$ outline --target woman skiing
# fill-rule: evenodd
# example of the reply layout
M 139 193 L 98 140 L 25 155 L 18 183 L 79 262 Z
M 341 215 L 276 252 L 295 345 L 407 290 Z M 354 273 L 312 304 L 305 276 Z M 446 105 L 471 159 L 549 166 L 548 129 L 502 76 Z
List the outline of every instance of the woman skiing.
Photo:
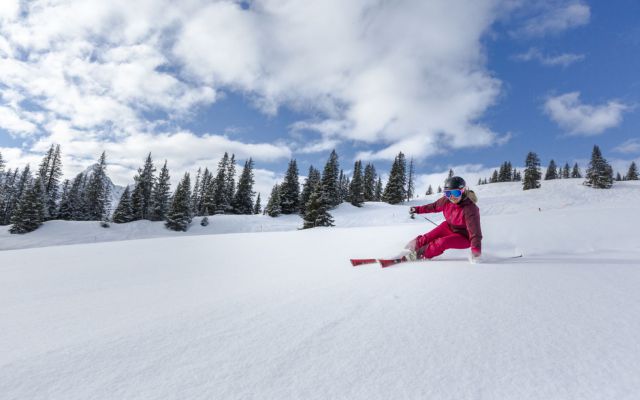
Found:
M 460 177 L 454 176 L 445 180 L 444 196 L 433 203 L 410 208 L 410 214 L 416 214 L 443 212 L 445 221 L 428 233 L 418 236 L 407 245 L 410 252 L 406 257 L 410 260 L 423 259 L 430 259 L 439 255 L 449 248 L 458 249 L 471 248 L 471 262 L 479 261 L 481 254 L 481 242 L 482 238 L 479 209 L 476 205 L 477 198 L 474 192 L 466 188 L 466 182 Z

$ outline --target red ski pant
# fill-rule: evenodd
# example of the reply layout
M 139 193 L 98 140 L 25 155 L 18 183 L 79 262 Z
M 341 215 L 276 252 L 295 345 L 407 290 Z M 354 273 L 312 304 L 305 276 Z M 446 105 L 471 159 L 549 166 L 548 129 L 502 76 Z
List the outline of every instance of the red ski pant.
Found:
M 462 249 L 471 247 L 469 239 L 461 234 L 451 231 L 447 223 L 443 222 L 433 230 L 416 238 L 416 245 L 415 247 L 419 254 L 422 250 L 421 258 L 432 258 L 442 254 L 446 249 Z M 427 246 L 424 250 L 421 248 Z

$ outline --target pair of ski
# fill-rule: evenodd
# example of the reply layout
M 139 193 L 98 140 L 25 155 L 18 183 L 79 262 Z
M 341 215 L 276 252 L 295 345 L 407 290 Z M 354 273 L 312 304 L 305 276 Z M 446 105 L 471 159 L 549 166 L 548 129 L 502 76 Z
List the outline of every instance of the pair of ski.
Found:
M 355 267 L 357 266 L 375 263 L 378 262 L 382 268 L 388 267 L 399 263 L 411 261 L 403 256 L 403 257 L 387 259 L 350 259 L 351 264 Z M 488 259 L 487 261 L 492 263 L 502 261 L 524 257 L 521 253 L 520 255 L 519 255 L 497 259 Z

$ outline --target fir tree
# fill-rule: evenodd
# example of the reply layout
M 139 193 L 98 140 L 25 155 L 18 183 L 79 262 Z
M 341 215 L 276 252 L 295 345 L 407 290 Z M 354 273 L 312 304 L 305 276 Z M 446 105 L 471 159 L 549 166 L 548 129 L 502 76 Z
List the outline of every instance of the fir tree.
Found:
M 13 187 L 8 195 L 7 205 L 5 211 L 3 224 L 10 224 L 12 219 L 13 214 L 17 209 L 20 201 L 32 184 L 33 180 L 29 164 L 28 163 L 20 174 L 19 178 L 17 178 L 18 170 L 17 168 L 14 174 L 16 177 Z
M 545 174 L 544 180 L 551 180 L 558 179 L 558 174 L 557 167 L 554 160 L 552 159 L 549 164 L 547 170 Z
M 376 201 L 375 195 L 376 177 L 376 171 L 374 165 L 369 163 L 365 166 L 363 179 L 364 191 L 364 201 Z
M 525 162 L 525 167 L 523 185 L 523 190 L 536 189 L 540 187 L 541 172 L 540 171 L 540 161 L 536 153 L 530 151 L 527 155 Z
M 230 213 L 234 212 L 232 205 L 232 200 L 233 202 L 236 186 L 235 181 L 236 165 L 235 156 L 233 153 L 228 162 L 225 175 L 224 189 L 225 193 L 224 200 L 225 201 L 222 207 L 225 213 Z
M 341 203 L 345 201 L 350 201 L 349 197 L 349 193 L 350 181 L 349 179 L 342 169 L 341 168 L 339 175 L 338 182 L 339 202 Z
M 339 167 L 338 156 L 335 150 L 333 150 L 330 155 L 328 160 L 324 168 L 321 180 L 322 190 L 323 195 L 326 197 L 328 203 L 328 207 L 332 208 L 340 204 L 341 200 L 340 198 L 338 176 L 339 178 Z
M 60 210 L 60 214 L 59 218 L 67 220 L 74 220 L 78 221 L 86 219 L 86 201 L 85 201 L 83 184 L 85 180 L 85 174 L 79 173 L 72 182 L 66 202 L 61 203 Z
M 132 201 L 133 212 L 135 220 L 146 219 L 150 219 L 152 208 L 152 193 L 155 182 L 155 178 L 154 174 L 156 170 L 152 160 L 151 153 L 149 153 L 146 159 L 143 167 L 138 169 L 138 173 L 134 179 L 135 183 L 131 197 Z
M 16 210 L 13 214 L 11 220 L 12 225 L 9 231 L 13 234 L 22 234 L 34 231 L 43 223 L 45 215 L 45 196 L 44 185 L 40 176 L 38 176 L 22 196 Z
M 628 170 L 625 176 L 625 180 L 639 180 L 637 167 L 635 162 L 632 162 L 630 165 Z
M 586 175 L 584 184 L 593 188 L 603 189 L 607 189 L 611 187 L 613 183 L 613 170 L 606 160 L 603 158 L 599 148 L 596 144 L 592 151 L 592 157 L 586 172 Z
M 254 213 L 254 209 L 253 198 L 254 194 L 253 187 L 254 183 L 253 166 L 253 162 L 250 157 L 249 160 L 245 161 L 244 167 L 238 183 L 237 191 L 233 200 L 232 204 L 234 211 L 238 214 L 250 214 Z M 298 200 L 298 196 L 296 193 L 296 204 Z
M 300 211 L 301 215 L 304 215 L 306 211 L 306 205 L 310 198 L 317 185 L 321 184 L 321 175 L 319 171 L 310 165 L 308 174 L 303 185 L 303 188 L 300 197 Z
M 68 205 L 68 198 L 71 186 L 71 182 L 67 179 L 64 180 L 61 196 L 60 199 L 60 204 L 58 209 L 55 214 L 57 219 L 66 219 L 61 215 L 63 214 L 62 210 L 63 204 L 67 203 Z M 70 215 L 69 213 L 69 217 L 70 219 Z
M 407 201 L 411 200 L 414 196 L 415 192 L 414 173 L 415 175 L 413 158 L 411 158 L 409 165 L 409 171 L 407 181 L 406 199 Z
M 450 178 L 454 176 L 454 173 L 453 169 L 450 169 L 448 173 L 448 178 Z
M 434 193 L 433 190 L 431 183 L 428 187 L 428 188 L 425 194 L 428 195 L 432 195 Z
M 60 179 L 62 176 L 62 164 L 60 146 L 56 145 L 52 153 L 49 164 L 49 167 L 46 174 L 43 178 L 43 182 L 45 190 L 46 214 L 48 219 L 54 219 L 57 215 L 57 204 L 60 196 L 59 191 Z
M 442 188 L 439 186 L 438 185 L 437 193 L 442 193 Z
M 169 229 L 176 231 L 187 231 L 188 227 L 192 220 L 190 207 L 191 205 L 191 186 L 189 173 L 186 173 L 177 186 L 173 196 L 170 208 L 166 218 L 165 226 Z
M 228 191 L 225 186 L 229 167 L 229 157 L 226 151 L 218 164 L 218 168 L 216 176 L 206 196 L 214 201 L 205 201 L 205 206 L 211 211 L 212 209 L 215 214 L 224 214 L 231 200 L 227 198 Z
M 501 165 L 499 173 L 497 175 L 497 181 L 500 182 L 508 182 L 512 180 L 512 166 L 510 162 L 505 162 Z
M 255 204 L 253 208 L 253 214 L 258 215 L 262 213 L 261 198 L 260 193 L 258 193 Z
M 191 204 L 191 210 L 194 215 L 201 215 L 201 211 L 199 207 L 200 202 L 201 188 L 201 168 L 198 169 L 194 186 L 192 193 Z
M 397 204 L 402 202 L 406 197 L 406 163 L 404 155 L 401 151 L 396 157 L 392 166 L 389 178 L 382 197 L 384 201 L 390 204 Z
M 128 185 L 127 185 L 112 216 L 112 221 L 115 223 L 125 223 L 133 221 L 134 218 L 132 206 L 130 190 Z
M 89 179 L 85 193 L 87 212 L 86 216 L 88 220 L 101 221 L 108 215 L 109 209 L 109 186 L 107 185 L 106 166 L 106 155 L 103 151 L 99 160 L 98 164 L 94 165 L 93 171 Z
M 623 180 L 623 179 L 620 173 L 618 171 L 616 174 L 615 181 L 618 181 L 619 182 Z
M 16 187 L 19 173 L 19 169 L 17 168 L 12 172 L 10 168 L 4 175 L 4 177 L 0 185 L 0 225 L 6 225 L 10 223 L 11 215 L 12 211 L 11 207 L 13 203 L 13 199 L 15 196 Z
M 568 179 L 570 176 L 570 167 L 568 163 L 565 163 L 564 167 L 562 169 L 562 178 L 564 179 Z
M 280 186 L 280 199 L 281 203 L 280 205 L 282 214 L 294 214 L 300 211 L 299 203 L 300 197 L 300 189 L 298 171 L 296 160 L 292 159 L 289 163 L 287 171 L 285 175 L 283 183 Z
M 214 178 L 211 172 L 206 167 L 202 176 L 201 187 L 200 186 L 201 193 L 199 197 L 199 201 L 197 209 L 197 214 L 203 215 L 205 208 L 209 210 L 215 210 L 215 185 Z
M 154 183 L 151 195 L 151 208 L 150 219 L 153 221 L 161 221 L 165 219 L 170 205 L 170 178 L 169 171 L 167 167 L 167 162 L 166 159 L 157 180 Z
M 303 221 L 303 229 L 313 228 L 320 226 L 333 226 L 333 218 L 328 209 L 328 200 L 322 192 L 322 186 L 318 184 L 312 193 L 309 200 L 306 205 L 306 212 Z
M 362 166 L 361 161 L 355 161 L 354 168 L 353 177 L 350 183 L 349 190 L 349 198 L 351 204 L 357 207 L 362 207 L 364 200 L 364 185 L 362 171 Z
M 5 171 L 4 171 L 6 163 L 5 162 L 2 156 L 2 154 L 0 151 L 0 184 L 1 186 L 4 182 L 3 183 L 3 178 L 5 174 Z
M 573 167 L 571 174 L 571 178 L 582 178 L 582 176 L 579 168 L 577 162 L 576 162 Z
M 375 201 L 379 202 L 382 201 L 383 188 L 382 181 L 380 176 L 378 176 L 378 178 L 377 182 L 375 186 L 374 197 Z
M 499 174 L 498 170 L 494 170 L 492 175 L 490 179 L 490 183 L 495 183 L 499 182 Z
M 281 202 L 280 195 L 280 185 L 275 184 L 272 190 L 269 200 L 265 209 L 266 214 L 272 217 L 277 217 L 281 214 L 281 210 L 280 206 Z

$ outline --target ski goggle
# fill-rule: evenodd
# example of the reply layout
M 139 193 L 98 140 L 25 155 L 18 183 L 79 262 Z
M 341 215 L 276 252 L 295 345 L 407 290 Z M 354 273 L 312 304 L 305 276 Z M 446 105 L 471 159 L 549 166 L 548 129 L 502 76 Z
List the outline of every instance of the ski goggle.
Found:
M 444 194 L 447 198 L 454 197 L 461 197 L 463 192 L 463 190 L 457 189 L 453 190 L 446 190 L 445 189 Z

